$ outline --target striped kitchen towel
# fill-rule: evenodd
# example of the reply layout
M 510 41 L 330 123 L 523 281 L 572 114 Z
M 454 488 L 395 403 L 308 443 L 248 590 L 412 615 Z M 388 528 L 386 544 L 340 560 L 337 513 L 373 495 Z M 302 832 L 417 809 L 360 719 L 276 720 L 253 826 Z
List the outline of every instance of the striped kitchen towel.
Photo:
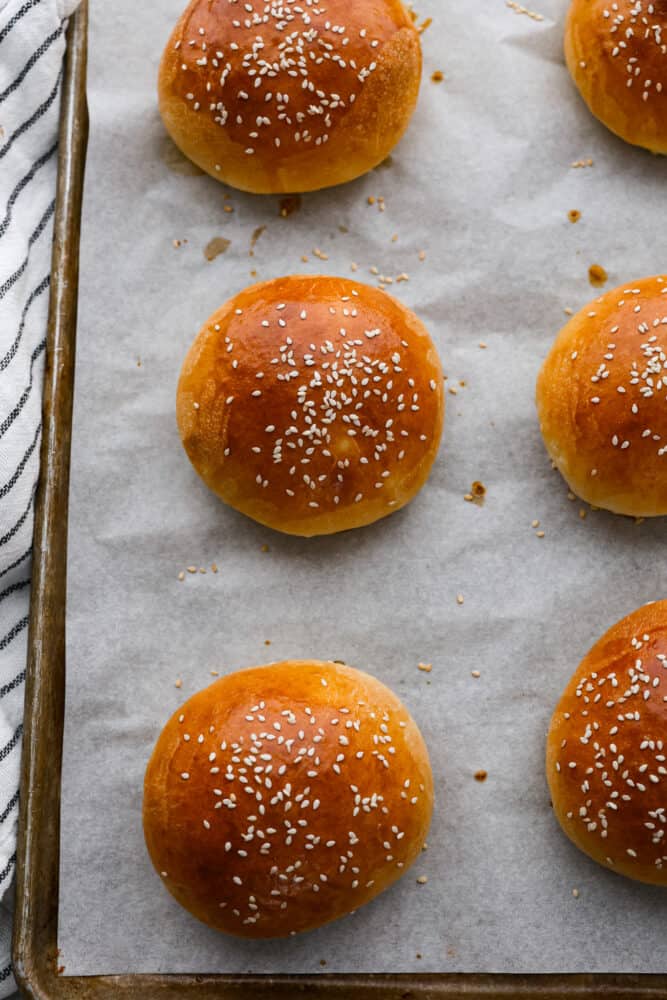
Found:
M 13 878 L 16 856 L 16 832 L 30 579 L 34 497 L 38 477 L 41 428 L 41 405 L 57 163 L 57 145 L 66 20 L 79 0 L 0 0 L 0 900 L 0 999 L 15 991 L 10 959 L 11 914 L 6 895 Z

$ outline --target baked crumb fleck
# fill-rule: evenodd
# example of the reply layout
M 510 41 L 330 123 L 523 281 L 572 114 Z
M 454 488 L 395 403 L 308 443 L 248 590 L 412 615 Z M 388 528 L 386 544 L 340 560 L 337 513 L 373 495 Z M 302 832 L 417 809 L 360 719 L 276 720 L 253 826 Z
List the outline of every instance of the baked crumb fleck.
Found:
M 465 495 L 464 499 L 469 502 L 477 504 L 479 506 L 483 506 L 487 491 L 487 490 L 484 484 L 479 481 L 474 481 L 471 486 L 470 492 Z
M 218 567 L 216 563 L 213 563 L 211 566 L 211 571 L 215 574 L 219 573 L 218 572 Z
M 195 574 L 197 571 L 197 567 L 195 566 L 188 566 L 187 568 L 187 572 L 191 574 Z
M 479 782 L 485 782 L 488 776 L 488 771 L 481 769 L 474 773 L 475 780 Z
M 573 209 L 568 212 L 568 218 L 570 222 L 574 224 L 578 222 L 581 218 L 581 213 L 578 209 Z
M 436 84 L 438 84 L 444 81 L 445 77 L 443 72 L 439 70 L 435 70 L 431 75 L 431 81 Z
M 268 544 L 265 544 L 261 546 L 261 551 L 264 553 L 268 553 L 270 550 Z
M 579 160 L 571 163 L 571 167 L 576 169 L 580 168 L 584 168 L 591 167 L 595 164 L 592 158 L 588 158 L 586 159 Z
M 597 264 L 594 264 L 589 267 L 588 275 L 590 284 L 595 287 L 602 287 L 608 280 L 608 275 L 605 269 L 601 266 Z
M 294 195 L 292 196 L 287 196 L 280 201 L 279 208 L 279 213 L 282 218 L 287 218 L 299 210 L 302 204 L 302 199 L 300 195 Z
M 572 894 L 575 899 L 578 899 L 580 896 L 580 892 L 578 888 L 573 888 L 572 890 Z
M 177 678 L 174 684 L 174 686 L 178 689 L 182 688 L 182 680 L 179 678 Z
M 181 583 L 182 582 L 185 580 L 185 574 L 182 570 L 178 575 L 178 579 Z
M 421 250 L 418 255 L 419 260 L 423 262 L 424 261 L 426 260 L 426 252 L 425 250 Z
M 543 531 L 539 531 L 536 533 L 536 537 L 542 539 L 545 537 L 545 532 Z
M 461 607 L 464 603 L 464 597 L 462 594 L 458 594 L 456 598 L 457 604 Z
M 432 664 L 428 663 L 418 663 L 418 670 L 429 674 L 432 670 Z
M 416 882 L 417 884 L 421 885 L 425 885 L 428 881 L 428 877 L 424 875 L 417 877 Z
M 476 679 L 479 679 L 481 676 L 481 672 L 478 670 L 475 670 L 471 671 L 471 676 Z

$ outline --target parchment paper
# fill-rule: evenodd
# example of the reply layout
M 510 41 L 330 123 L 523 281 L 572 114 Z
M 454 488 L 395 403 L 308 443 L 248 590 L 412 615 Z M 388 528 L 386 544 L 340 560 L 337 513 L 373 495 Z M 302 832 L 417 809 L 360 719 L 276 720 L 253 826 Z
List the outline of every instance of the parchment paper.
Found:
M 89 92 L 92 124 L 86 187 L 70 521 L 67 718 L 63 785 L 60 944 L 66 974 L 149 972 L 667 971 L 667 893 L 622 880 L 596 866 L 568 844 L 551 814 L 543 770 L 544 733 L 561 689 L 587 649 L 612 622 L 648 600 L 664 597 L 665 520 L 642 523 L 590 511 L 584 521 L 544 454 L 532 403 L 536 372 L 569 307 L 577 309 L 593 297 L 587 267 L 601 263 L 615 285 L 666 267 L 665 161 L 623 145 L 592 119 L 570 83 L 560 55 L 565 0 L 533 0 L 544 21 L 517 15 L 500 0 L 454 3 L 420 0 L 419 16 L 434 18 L 424 37 L 425 74 L 418 112 L 391 164 L 342 189 L 306 196 L 299 211 L 281 219 L 278 198 L 242 196 L 191 170 L 169 145 L 156 112 L 155 81 L 159 57 L 182 1 L 92 3 Z M 436 772 L 437 804 L 428 850 L 399 885 L 356 915 L 308 936 L 276 943 L 245 943 L 210 932 L 181 910 L 161 887 L 145 853 L 140 822 L 143 771 L 159 729 L 179 703 L 219 672 L 286 657 L 336 658 L 372 671 L 401 694 L 424 730 Z M 291 272 L 350 274 L 353 261 L 362 280 L 406 272 L 411 279 L 393 288 L 429 325 L 449 375 L 448 416 L 442 452 L 428 487 L 410 508 L 369 529 L 323 540 L 295 540 L 269 532 L 220 504 L 199 482 L 182 452 L 174 421 L 174 390 L 185 350 L 211 311 L 251 281 Z M 463 501 L 474 479 L 489 489 L 483 508 Z M 232 241 L 226 252 L 207 262 L 203 250 L 215 236 Z M 220 571 L 177 579 L 181 569 L 214 563 Z M 595 165 L 574 170 L 570 163 L 590 158 Z M 568 210 L 582 210 L 581 222 L 570 224 Z M 445 83 L 430 82 L 434 70 L 445 71 Z M 265 227 L 249 257 L 252 233 Z M 385 212 L 366 201 L 384 196 Z

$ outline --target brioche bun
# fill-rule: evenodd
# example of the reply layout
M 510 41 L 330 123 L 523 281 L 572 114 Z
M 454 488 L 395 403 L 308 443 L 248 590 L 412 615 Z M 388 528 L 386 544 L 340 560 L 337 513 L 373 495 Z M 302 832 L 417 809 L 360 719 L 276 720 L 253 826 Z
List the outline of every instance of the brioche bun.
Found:
M 384 160 L 403 135 L 416 105 L 421 75 L 421 39 L 402 0 L 255 0 L 242 3 L 235 0 L 192 0 L 177 24 L 165 50 L 159 72 L 159 108 L 167 130 L 181 151 L 210 175 L 234 187 L 253 193 L 305 192 L 343 183 L 362 175 Z
M 568 684 L 552 719 L 547 742 L 546 770 L 555 814 L 568 837 L 585 853 L 600 864 L 632 879 L 667 887 L 667 600 L 645 605 L 612 627 L 588 653 Z
M 344 665 L 314 661 L 289 661 L 237 672 L 218 681 L 189 699 L 164 727 L 146 770 L 143 811 L 144 832 L 150 857 L 166 888 L 195 917 L 220 931 L 249 938 L 281 937 L 316 928 L 360 908 L 401 877 L 421 851 L 432 814 L 433 786 L 428 754 L 418 729 L 400 700 L 378 680 Z
M 560 332 L 540 372 L 537 385 L 537 403 L 540 425 L 547 451 L 574 493 L 591 504 L 624 515 L 648 517 L 667 514 L 667 276 L 657 276 L 626 284 L 604 294 L 574 316 Z
M 210 317 L 186 357 L 177 390 L 177 417 L 182 440 L 190 460 L 206 484 L 228 504 L 257 521 L 285 533 L 306 536 L 329 534 L 369 524 L 405 506 L 424 485 L 438 450 L 444 415 L 443 378 L 439 358 L 427 331 L 414 314 L 384 292 L 342 278 L 292 276 L 247 288 Z
M 613 3 L 603 0 L 573 0 L 567 17 L 565 36 L 565 56 L 570 73 L 584 100 L 594 115 L 613 132 L 631 144 L 642 146 L 656 153 L 667 154 L 667 0 L 617 0 Z

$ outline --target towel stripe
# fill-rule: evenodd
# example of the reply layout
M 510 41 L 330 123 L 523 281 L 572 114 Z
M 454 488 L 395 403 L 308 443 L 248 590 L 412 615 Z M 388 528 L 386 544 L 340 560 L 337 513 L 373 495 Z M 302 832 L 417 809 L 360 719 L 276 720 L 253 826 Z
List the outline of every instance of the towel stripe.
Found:
M 12 192 L 7 203 L 7 210 L 4 218 L 0 225 L 0 238 L 5 234 L 12 220 L 12 211 L 17 198 L 34 177 L 37 172 L 43 165 L 47 163 L 57 150 L 57 143 L 54 143 L 48 151 L 33 164 L 29 171 L 18 183 Z

